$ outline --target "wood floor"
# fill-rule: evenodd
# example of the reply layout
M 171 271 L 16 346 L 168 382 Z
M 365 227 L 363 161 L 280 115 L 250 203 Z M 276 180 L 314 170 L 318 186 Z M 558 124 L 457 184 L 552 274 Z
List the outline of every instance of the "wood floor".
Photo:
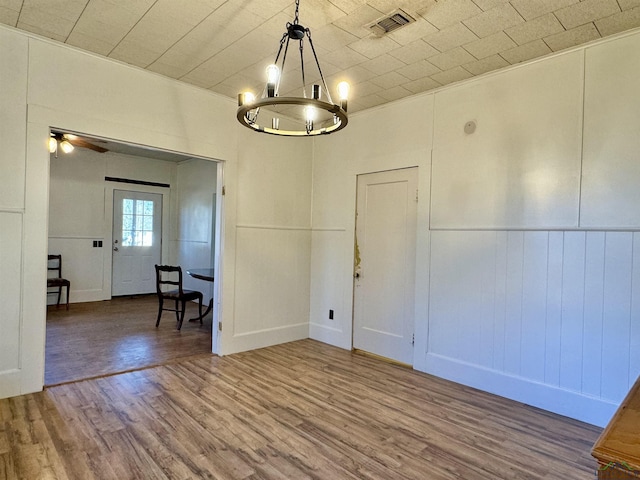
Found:
M 52 385 L 116 373 L 162 364 L 177 359 L 211 352 L 211 315 L 205 318 L 203 327 L 198 321 L 189 323 L 186 319 L 197 316 L 197 304 L 188 304 L 182 331 L 176 331 L 175 315 L 171 312 L 164 312 L 159 327 L 155 327 L 158 309 L 158 301 L 155 294 L 135 297 L 119 297 L 108 301 L 72 304 L 69 309 L 49 307 L 47 318 L 45 361 L 45 385 Z
M 203 356 L 148 369 L 53 387 L 42 392 L 0 401 L 0 479 L 305 479 L 492 479 L 594 479 L 595 462 L 588 454 L 601 429 L 419 373 L 310 340 L 306 340 L 225 357 Z

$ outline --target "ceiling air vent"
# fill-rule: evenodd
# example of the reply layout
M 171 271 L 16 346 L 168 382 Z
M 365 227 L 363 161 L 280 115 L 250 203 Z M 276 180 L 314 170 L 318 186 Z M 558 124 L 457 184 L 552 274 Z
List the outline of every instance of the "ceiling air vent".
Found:
M 415 19 L 404 11 L 399 9 L 369 25 L 369 27 L 377 36 L 381 36 L 408 24 L 415 22 Z

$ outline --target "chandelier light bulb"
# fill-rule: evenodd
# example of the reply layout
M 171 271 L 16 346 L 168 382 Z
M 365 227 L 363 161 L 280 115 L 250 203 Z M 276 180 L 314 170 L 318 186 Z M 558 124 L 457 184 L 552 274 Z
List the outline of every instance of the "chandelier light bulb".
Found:
M 347 100 L 349 95 L 350 85 L 345 81 L 341 81 L 337 86 L 339 96 L 340 100 Z
M 267 76 L 267 97 L 276 97 L 276 86 L 278 82 L 280 74 L 279 68 L 274 64 L 268 66 L 266 70 Z
M 255 100 L 255 95 L 251 92 L 243 92 L 239 94 L 238 95 L 238 106 L 241 107 L 245 104 L 249 104 L 254 102 Z
M 312 122 L 316 119 L 317 115 L 316 109 L 315 108 L 311 106 L 307 106 L 304 110 L 305 118 L 307 122 Z

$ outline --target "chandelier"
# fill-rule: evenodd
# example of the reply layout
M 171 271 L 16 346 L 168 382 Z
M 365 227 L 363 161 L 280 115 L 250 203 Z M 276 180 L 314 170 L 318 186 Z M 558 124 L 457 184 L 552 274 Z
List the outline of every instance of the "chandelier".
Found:
M 338 83 L 339 104 L 333 103 L 316 54 L 309 29 L 299 24 L 299 0 L 295 1 L 295 17 L 293 23 L 287 23 L 286 32 L 282 35 L 275 62 L 266 68 L 267 80 L 259 99 L 249 91 L 238 94 L 237 118 L 241 124 L 256 131 L 281 136 L 309 136 L 333 133 L 345 127 L 348 123 L 347 108 L 347 99 L 350 85 L 346 82 Z M 290 40 L 299 41 L 300 67 L 302 86 L 301 96 L 280 96 L 279 92 Z M 305 76 L 304 53 L 304 38 L 307 38 L 319 76 L 319 83 L 312 84 L 308 96 Z M 286 128 L 280 128 L 280 120 L 279 113 L 285 116 Z M 260 123 L 265 117 L 269 117 L 266 124 Z M 323 88 L 327 98 L 322 100 Z

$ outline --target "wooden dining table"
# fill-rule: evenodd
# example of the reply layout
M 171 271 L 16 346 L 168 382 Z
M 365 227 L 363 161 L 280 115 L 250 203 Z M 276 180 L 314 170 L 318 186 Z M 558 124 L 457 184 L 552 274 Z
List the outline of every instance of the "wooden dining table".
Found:
M 205 281 L 213 283 L 214 281 L 214 268 L 194 268 L 187 270 L 187 274 L 194 278 Z M 212 296 L 206 310 L 202 315 L 188 320 L 189 322 L 198 321 L 202 319 L 212 311 L 213 307 L 213 298 Z

